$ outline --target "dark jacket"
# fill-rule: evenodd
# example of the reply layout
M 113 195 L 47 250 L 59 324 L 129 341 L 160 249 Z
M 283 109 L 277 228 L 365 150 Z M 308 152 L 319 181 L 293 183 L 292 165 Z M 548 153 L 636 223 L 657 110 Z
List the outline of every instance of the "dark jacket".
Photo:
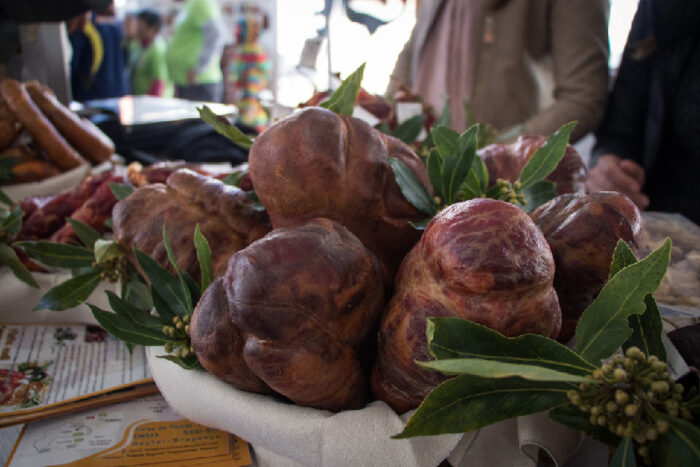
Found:
M 674 110 L 670 107 L 674 100 L 685 65 L 698 37 L 697 26 L 700 21 L 700 0 L 640 0 L 627 42 L 617 77 L 609 99 L 606 115 L 596 135 L 597 141 L 592 160 L 593 165 L 601 154 L 610 153 L 636 161 L 648 172 L 652 169 L 666 141 L 668 129 L 665 123 L 669 114 Z

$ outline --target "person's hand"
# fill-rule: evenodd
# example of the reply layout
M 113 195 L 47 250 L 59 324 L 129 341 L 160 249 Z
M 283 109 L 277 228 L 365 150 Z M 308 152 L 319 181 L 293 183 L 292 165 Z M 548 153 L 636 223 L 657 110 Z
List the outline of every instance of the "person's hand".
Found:
M 192 68 L 188 70 L 187 75 L 187 80 L 190 85 L 191 85 L 195 84 L 197 75 L 197 73 L 194 68 Z
M 607 191 L 616 191 L 624 194 L 630 198 L 640 209 L 645 209 L 649 204 L 649 199 L 647 195 L 640 193 L 645 181 L 645 173 L 643 168 L 636 163 L 630 160 L 620 158 L 612 154 L 604 154 L 599 159 L 597 165 L 590 170 L 586 184 L 590 192 Z

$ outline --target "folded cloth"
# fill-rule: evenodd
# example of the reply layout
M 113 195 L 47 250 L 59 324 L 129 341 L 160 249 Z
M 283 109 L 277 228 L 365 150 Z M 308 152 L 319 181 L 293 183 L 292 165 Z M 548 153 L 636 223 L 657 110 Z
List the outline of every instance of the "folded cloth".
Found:
M 486 466 L 533 467 L 537 465 L 538 447 L 549 453 L 554 465 L 561 465 L 576 449 L 583 438 L 580 433 L 549 420 L 545 413 L 503 421 L 474 432 L 395 440 L 390 437 L 401 432 L 413 411 L 398 416 L 384 401 L 374 401 L 362 409 L 336 413 L 297 406 L 273 397 L 238 390 L 203 371 L 190 371 L 157 356 L 165 354 L 161 347 L 149 347 L 147 353 L 152 374 L 161 392 L 170 405 L 183 416 L 197 423 L 236 434 L 253 446 L 259 466 L 415 466 L 436 466 L 447 458 L 453 466 Z
M 33 311 L 43 296 L 52 288 L 72 278 L 70 271 L 63 271 L 42 273 L 36 272 L 32 274 L 40 288 L 34 288 L 17 279 L 7 267 L 1 267 L 0 272 L 0 323 L 15 324 L 26 324 L 53 323 L 66 324 L 70 323 L 81 324 L 98 324 L 87 304 L 82 304 L 76 307 L 59 312 L 44 309 Z M 106 293 L 106 289 L 119 294 L 120 285 L 102 281 L 86 301 L 105 310 L 110 310 Z

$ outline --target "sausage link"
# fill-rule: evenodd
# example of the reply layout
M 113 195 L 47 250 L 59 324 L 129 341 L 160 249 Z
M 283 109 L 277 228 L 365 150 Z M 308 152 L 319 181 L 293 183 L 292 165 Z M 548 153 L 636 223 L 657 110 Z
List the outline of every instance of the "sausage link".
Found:
M 24 83 L 30 97 L 56 128 L 66 139 L 84 158 L 97 163 L 107 160 L 114 152 L 114 143 L 98 127 L 88 120 L 81 118 L 58 101 L 51 91 L 36 81 Z
M 0 84 L 0 92 L 10 108 L 17 117 L 31 134 L 41 150 L 46 153 L 53 162 L 62 170 L 69 170 L 86 162 L 76 150 L 72 148 L 47 119 L 33 102 L 23 85 L 14 79 L 5 79 Z

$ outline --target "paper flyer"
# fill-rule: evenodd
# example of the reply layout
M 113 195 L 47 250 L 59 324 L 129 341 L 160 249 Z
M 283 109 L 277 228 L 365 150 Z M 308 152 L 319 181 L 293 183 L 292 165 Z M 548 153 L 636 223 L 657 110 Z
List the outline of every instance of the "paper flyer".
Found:
M 136 347 L 131 354 L 124 344 L 111 336 L 99 327 L 90 325 L 0 325 L 0 418 L 38 411 L 51 407 L 117 389 L 152 381 L 143 347 Z
M 185 420 L 170 407 L 160 394 L 144 398 L 30 423 L 20 437 L 8 462 L 8 467 L 19 467 L 45 465 L 78 467 L 98 465 L 107 467 L 114 466 L 148 465 L 181 466 L 203 465 L 212 466 L 251 466 L 251 454 L 247 443 L 234 435 Z

